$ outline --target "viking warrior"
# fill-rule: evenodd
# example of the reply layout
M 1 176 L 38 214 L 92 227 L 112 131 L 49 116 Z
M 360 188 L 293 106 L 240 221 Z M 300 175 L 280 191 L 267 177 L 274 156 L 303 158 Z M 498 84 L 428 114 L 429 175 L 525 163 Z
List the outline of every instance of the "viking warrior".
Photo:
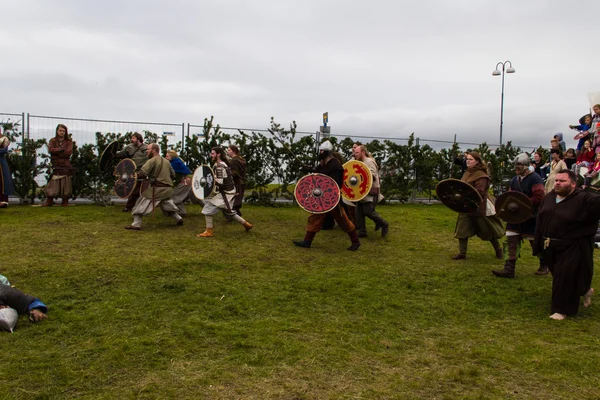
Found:
M 205 216 L 206 228 L 204 232 L 196 235 L 198 237 L 213 237 L 213 216 L 219 212 L 219 209 L 225 210 L 227 216 L 231 217 L 233 220 L 242 224 L 247 232 L 254 226 L 245 220 L 232 209 L 234 198 L 236 192 L 229 161 L 223 148 L 219 147 L 213 147 L 210 154 L 211 159 L 214 163 L 215 183 L 217 193 L 212 197 L 206 200 L 202 212 Z
M 389 224 L 375 210 L 378 200 L 380 192 L 380 183 L 377 163 L 370 155 L 364 145 L 359 145 L 353 149 L 354 158 L 359 161 L 365 163 L 371 172 L 372 178 L 372 182 L 371 190 L 367 196 L 355 204 L 356 220 L 356 227 L 358 231 L 358 237 L 367 237 L 366 224 L 366 216 L 375 222 L 375 231 L 381 229 L 381 234 L 383 238 L 388 234 Z
M 327 213 L 321 214 L 311 214 L 308 219 L 305 236 L 303 240 L 293 241 L 296 246 L 310 248 L 313 240 L 317 232 L 319 232 L 328 214 L 331 214 L 342 230 L 348 234 L 351 240 L 351 246 L 347 249 L 352 251 L 357 250 L 360 246 L 360 242 L 354 225 L 348 218 L 342 206 L 338 203 L 335 208 Z M 304 169 L 313 172 L 321 173 L 330 177 L 341 187 L 343 183 L 343 168 L 341 164 L 333 154 L 333 145 L 327 140 L 320 145 L 319 150 L 319 165 L 315 168 L 308 167 Z
M 62 197 L 62 206 L 68 206 L 68 200 L 72 194 L 72 180 L 71 173 L 73 169 L 70 160 L 73 150 L 73 143 L 69 136 L 67 127 L 60 123 L 56 128 L 56 136 L 49 140 L 48 148 L 51 158 L 52 174 L 46 188 L 46 200 L 41 206 L 52 206 L 55 198 Z
M 173 180 L 175 177 L 175 173 L 168 160 L 160 156 L 160 148 L 156 143 L 152 143 L 147 146 L 147 155 L 148 161 L 144 163 L 141 169 L 138 173 L 138 177 L 146 178 L 150 183 L 148 187 L 139 197 L 134 206 L 132 213 L 134 220 L 132 224 L 125 227 L 125 229 L 136 230 L 140 230 L 142 225 L 142 217 L 149 214 L 159 205 L 164 215 L 174 218 L 177 222 L 177 225 L 183 225 L 183 219 L 177 213 L 178 210 L 171 197 L 173 192 Z
M 147 152 L 148 145 L 144 144 L 144 139 L 140 133 L 136 132 L 131 135 L 131 143 L 126 146 L 122 151 L 118 152 L 114 155 L 114 159 L 121 159 L 128 158 L 133 160 L 138 171 L 148 161 Z M 132 210 L 137 201 L 140 196 L 140 192 L 139 187 L 142 180 L 138 175 L 138 179 L 134 188 L 127 200 L 127 202 L 122 212 L 128 212 Z
M 0 208 L 4 208 L 8 207 L 8 196 L 14 194 L 14 189 L 11 172 L 8 167 L 8 163 L 6 157 L 8 151 L 8 147 L 10 143 L 8 137 L 2 135 L 2 131 L 0 126 Z
M 504 236 L 504 229 L 500 220 L 497 215 L 486 216 L 486 212 L 490 179 L 487 173 L 487 165 L 478 152 L 472 151 L 466 157 L 467 169 L 461 179 L 475 188 L 481 196 L 482 200 L 477 210 L 470 214 L 464 213 L 459 213 L 456 225 L 454 237 L 459 239 L 459 253 L 451 258 L 455 260 L 460 260 L 466 258 L 469 237 L 476 235 L 486 241 L 490 241 L 493 246 L 497 258 L 501 259 L 504 255 L 498 239 Z
M 233 180 L 236 192 L 232 208 L 238 215 L 242 216 L 241 209 L 244 197 L 246 182 L 246 177 L 247 173 L 246 168 L 246 160 L 240 156 L 239 148 L 235 145 L 230 145 L 227 150 L 229 158 Z
M 175 181 L 176 185 L 173 191 L 172 199 L 178 210 L 178 214 L 183 217 L 183 216 L 187 215 L 184 204 L 189 198 L 192 202 L 195 198 L 192 194 L 192 173 L 189 168 L 179 157 L 176 151 L 172 150 L 167 150 L 166 159 L 170 161 L 171 166 L 175 172 Z
M 591 297 L 594 292 L 592 287 L 594 239 L 600 217 L 600 196 L 594 193 L 586 192 L 576 187 L 577 178 L 574 172 L 570 170 L 564 169 L 556 173 L 554 185 L 554 190 L 547 194 L 542 201 L 539 210 L 534 243 L 534 255 L 543 254 L 553 278 L 552 286 L 551 319 L 560 320 L 578 313 L 580 298 L 583 297 L 583 306 L 588 307 L 591 303 Z
M 509 190 L 523 193 L 528 197 L 533 206 L 531 217 L 524 222 L 518 224 L 508 223 L 506 227 L 506 241 L 504 245 L 504 249 L 505 265 L 503 270 L 492 270 L 493 274 L 499 277 L 512 278 L 515 276 L 516 259 L 520 256 L 521 245 L 524 240 L 528 240 L 533 248 L 533 241 L 535 234 L 537 212 L 545 193 L 544 183 L 541 177 L 537 173 L 530 171 L 529 166 L 531 163 L 528 153 L 520 153 L 514 160 L 516 176 L 511 179 Z M 539 269 L 535 272 L 538 275 L 544 275 L 548 273 L 548 269 L 543 259 L 540 259 Z

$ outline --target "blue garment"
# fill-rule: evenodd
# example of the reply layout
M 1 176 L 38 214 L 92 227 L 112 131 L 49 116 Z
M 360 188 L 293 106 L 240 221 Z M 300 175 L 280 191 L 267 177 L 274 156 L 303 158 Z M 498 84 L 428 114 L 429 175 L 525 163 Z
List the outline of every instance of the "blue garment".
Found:
M 46 305 L 41 301 L 38 299 L 37 299 L 31 303 L 28 307 L 28 313 L 35 309 L 38 309 L 45 314 L 49 313 L 48 312 L 48 309 Z
M 14 188 L 11 173 L 8 167 L 8 163 L 6 159 L 6 155 L 8 152 L 8 148 L 4 147 L 0 147 L 0 194 L 8 196 L 14 194 Z
M 582 124 L 583 125 L 574 126 L 573 129 L 575 129 L 580 132 L 583 132 L 589 130 L 591 126 L 590 125 Z M 589 139 L 589 135 L 588 137 L 586 137 L 579 139 L 576 150 L 579 152 L 583 147 L 584 142 Z
M 172 158 L 170 161 L 171 165 L 173 169 L 176 174 L 181 174 L 186 175 L 193 174 L 190 170 L 183 162 L 180 158 Z

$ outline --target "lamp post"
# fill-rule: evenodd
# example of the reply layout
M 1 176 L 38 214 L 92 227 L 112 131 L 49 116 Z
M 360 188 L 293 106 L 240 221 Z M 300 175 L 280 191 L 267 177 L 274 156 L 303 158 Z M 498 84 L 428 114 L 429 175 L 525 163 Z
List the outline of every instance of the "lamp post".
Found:
M 504 62 L 498 62 L 495 69 L 492 74 L 494 76 L 502 76 L 501 104 L 500 132 L 499 141 L 502 146 L 503 122 L 503 114 L 504 92 L 504 79 L 505 73 L 514 73 L 515 69 L 512 67 L 512 63 L 508 60 Z M 499 66 L 502 66 L 502 71 L 499 70 Z M 508 68 L 505 67 L 508 65 Z

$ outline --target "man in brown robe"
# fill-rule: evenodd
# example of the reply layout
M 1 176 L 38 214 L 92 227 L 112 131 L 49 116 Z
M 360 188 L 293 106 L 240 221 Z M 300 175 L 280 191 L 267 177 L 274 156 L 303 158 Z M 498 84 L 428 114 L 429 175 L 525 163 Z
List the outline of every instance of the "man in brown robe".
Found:
M 554 189 L 544 197 L 539 210 L 533 251 L 535 256 L 542 252 L 553 277 L 552 290 L 552 319 L 561 320 L 578 313 L 580 298 L 583 296 L 583 305 L 587 308 L 591 303 L 591 297 L 594 291 L 591 287 L 593 272 L 593 246 L 600 216 L 600 195 L 583 191 L 575 186 L 577 178 L 574 172 L 570 170 L 564 169 L 557 172 L 555 176 Z
M 147 153 L 148 160 L 139 171 L 138 176 L 149 180 L 151 185 L 144 191 L 138 199 L 132 211 L 134 222 L 124 228 L 131 230 L 140 230 L 142 223 L 142 216 L 150 214 L 159 205 L 164 215 L 174 218 L 177 222 L 177 225 L 183 225 L 183 219 L 177 214 L 178 208 L 172 201 L 173 185 L 173 180 L 175 177 L 175 173 L 170 163 L 167 159 L 160 156 L 160 147 L 155 143 L 148 144 Z
M 241 209 L 244 197 L 246 182 L 246 177 L 247 173 L 246 166 L 247 164 L 245 159 L 240 156 L 239 148 L 235 145 L 230 145 L 227 150 L 229 158 L 231 172 L 236 192 L 232 208 L 239 216 L 242 216 Z

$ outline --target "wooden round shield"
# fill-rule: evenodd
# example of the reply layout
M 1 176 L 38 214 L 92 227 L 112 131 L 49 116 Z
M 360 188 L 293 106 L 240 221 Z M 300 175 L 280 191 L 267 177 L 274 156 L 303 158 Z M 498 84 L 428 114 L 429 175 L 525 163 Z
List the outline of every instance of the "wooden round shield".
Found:
M 528 197 L 523 193 L 515 191 L 510 191 L 504 193 L 497 198 L 495 204 L 496 212 L 499 218 L 508 223 L 517 224 L 525 222 L 533 216 L 533 205 Z
M 467 183 L 456 179 L 445 179 L 447 180 L 440 181 L 436 187 L 436 192 L 439 200 L 446 206 L 454 211 L 461 213 L 471 213 L 476 211 L 482 203 L 482 198 L 476 189 Z
M 109 170 L 113 163 L 114 155 L 117 153 L 119 144 L 118 141 L 114 141 L 109 143 L 103 152 L 99 159 L 99 166 L 100 172 L 104 173 Z
M 192 178 L 192 191 L 195 197 L 199 200 L 203 200 L 211 196 L 215 191 L 215 177 L 213 171 L 209 165 L 200 165 L 195 171 Z
M 340 190 L 335 180 L 328 176 L 323 174 L 310 174 L 299 179 L 296 185 L 294 193 L 295 198 L 302 209 L 311 213 L 316 214 L 326 213 L 334 209 L 337 205 L 340 199 Z
M 115 167 L 114 174 L 117 180 L 114 185 L 114 190 L 116 194 L 119 198 L 127 198 L 131 195 L 135 188 L 137 177 L 136 169 L 136 165 L 134 161 L 130 159 L 124 159 Z
M 343 166 L 344 168 L 343 183 L 341 190 L 342 196 L 349 201 L 356 202 L 361 200 L 368 195 L 371 189 L 373 181 L 372 175 L 370 170 L 366 164 L 357 160 L 353 160 L 346 162 Z

